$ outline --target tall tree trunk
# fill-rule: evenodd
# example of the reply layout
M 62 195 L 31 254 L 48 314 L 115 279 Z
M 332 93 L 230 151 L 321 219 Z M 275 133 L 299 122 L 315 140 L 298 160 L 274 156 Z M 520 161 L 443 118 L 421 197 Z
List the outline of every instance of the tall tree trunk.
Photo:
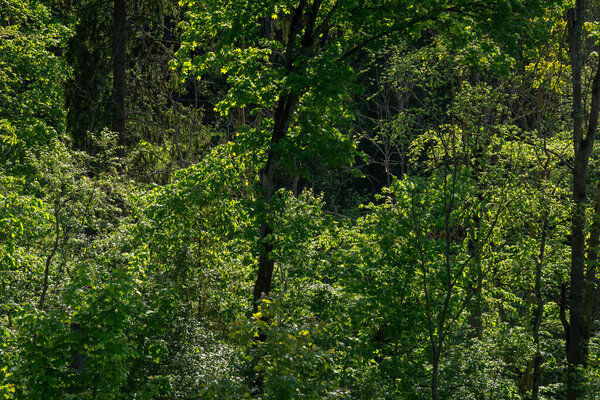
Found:
M 573 135 L 574 153 L 573 176 L 573 207 L 572 222 L 570 287 L 569 300 L 570 319 L 566 353 L 568 362 L 567 383 L 567 400 L 573 400 L 581 398 L 583 394 L 581 374 L 581 370 L 585 365 L 588 340 L 585 333 L 585 318 L 584 295 L 586 290 L 585 273 L 585 237 L 587 172 L 589 160 L 594 144 L 598 122 L 598 113 L 600 109 L 600 63 L 598 64 L 592 87 L 592 94 L 587 131 L 584 137 L 584 113 L 582 89 L 582 73 L 584 62 L 582 47 L 582 37 L 586 6 L 586 0 L 577 0 L 574 8 L 568 12 L 569 46 L 569 54 L 572 74 L 573 96 Z
M 260 182 L 262 193 L 262 198 L 267 208 L 276 189 L 275 177 L 277 172 L 277 165 L 281 155 L 277 149 L 277 144 L 283 140 L 287 134 L 288 128 L 303 88 L 290 89 L 287 93 L 281 94 L 276 107 L 273 120 L 274 122 L 271 139 L 271 147 L 268 153 L 267 161 L 260 175 Z M 307 0 L 300 0 L 299 4 L 295 7 L 291 17 L 290 26 L 286 39 L 285 62 L 288 75 L 292 73 L 301 74 L 302 67 L 294 65 L 300 55 L 310 58 L 310 51 L 315 40 L 314 35 L 315 24 L 322 0 L 315 0 L 309 7 Z M 273 246 L 268 240 L 268 236 L 273 233 L 273 228 L 265 218 L 262 222 L 259 230 L 262 249 L 259 257 L 258 270 L 253 293 L 253 310 L 257 312 L 259 300 L 270 292 L 274 267 L 274 261 L 272 257 Z M 304 28 L 299 47 L 297 47 L 297 37 L 301 34 L 302 28 Z
M 585 290 L 583 303 L 584 315 L 584 324 L 583 331 L 586 342 L 591 338 L 593 326 L 597 315 L 600 298 L 599 292 L 600 288 L 598 284 L 598 254 L 600 238 L 600 181 L 597 185 L 596 201 L 595 204 L 592 224 L 590 230 L 590 234 L 587 249 L 587 267 L 585 275 Z
M 278 102 L 274 118 L 274 124 L 271 142 L 271 146 L 265 166 L 260 175 L 260 181 L 263 200 L 266 206 L 269 204 L 275 190 L 275 177 L 277 169 L 277 164 L 281 154 L 274 148 L 286 135 L 292 115 L 298 100 L 298 95 L 293 94 L 289 94 L 282 97 Z M 270 292 L 274 265 L 274 261 L 272 255 L 273 245 L 268 241 L 268 237 L 273 231 L 271 225 L 265 220 L 261 224 L 259 233 L 262 247 L 259 261 L 257 277 L 255 283 L 253 297 L 254 302 L 253 305 L 254 312 L 258 311 L 258 306 L 259 300 Z
M 581 394 L 578 370 L 584 366 L 585 345 L 583 331 L 583 295 L 584 289 L 585 235 L 584 231 L 585 221 L 586 171 L 585 165 L 578 159 L 573 174 L 573 196 L 575 201 L 572 219 L 572 249 L 570 279 L 569 308 L 570 312 L 569 329 L 569 338 L 567 351 L 568 369 L 567 383 L 568 387 L 568 400 L 574 400 L 580 398 Z
M 126 111 L 125 107 L 126 85 L 126 47 L 127 43 L 126 34 L 126 0 L 114 0 L 113 21 L 113 100 L 114 112 L 113 113 L 112 130 L 118 133 L 118 154 L 121 158 L 125 156 L 126 136 Z
M 271 290 L 275 261 L 273 257 L 273 245 L 268 238 L 273 232 L 273 228 L 268 220 L 269 206 L 276 189 L 276 175 L 278 171 L 278 163 L 282 155 L 276 146 L 286 137 L 302 89 L 288 89 L 287 93 L 281 93 L 274 112 L 271 141 L 266 163 L 260 174 L 260 181 L 261 199 L 257 200 L 263 202 L 264 214 L 260 223 L 259 233 L 261 244 L 261 251 L 258 262 L 258 270 L 253 292 L 253 306 L 254 314 L 258 311 L 261 298 L 268 295 Z M 307 0 L 301 0 L 297 7 L 293 10 L 289 31 L 287 37 L 287 44 L 285 54 L 285 63 L 288 75 L 295 71 L 294 63 L 297 59 L 298 51 L 306 52 L 312 44 L 312 29 L 310 25 L 310 20 L 316 19 L 316 11 L 313 18 L 309 17 L 309 24 L 305 28 L 304 39 L 310 34 L 311 39 L 306 42 L 302 41 L 301 49 L 295 49 L 296 37 L 300 32 L 303 19 L 304 10 L 307 5 Z M 262 372 L 256 370 L 256 375 L 252 377 L 254 389 L 258 392 L 263 392 L 264 378 Z M 313 9 L 317 11 L 321 0 L 314 0 Z M 264 333 L 259 332 L 259 341 L 265 341 Z M 268 30 L 263 34 L 268 35 Z
M 532 333 L 535 349 L 535 353 L 533 361 L 532 390 L 532 400 L 539 400 L 539 389 L 541 381 L 541 367 L 543 359 L 542 356 L 539 331 L 543 317 L 542 277 L 543 275 L 543 269 L 548 228 L 548 215 L 545 215 L 541 234 L 540 247 L 536 265 L 534 291 L 536 300 L 536 309 L 533 324 Z
M 433 356 L 432 370 L 431 389 L 432 400 L 439 400 L 439 366 L 440 362 L 441 348 L 436 348 L 438 349 L 434 349 Z

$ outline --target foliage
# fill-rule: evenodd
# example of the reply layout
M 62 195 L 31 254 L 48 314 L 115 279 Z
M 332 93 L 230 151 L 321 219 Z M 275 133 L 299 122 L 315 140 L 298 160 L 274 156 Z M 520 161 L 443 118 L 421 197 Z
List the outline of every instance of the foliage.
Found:
M 526 0 L 342 1 L 319 0 L 127 2 L 127 152 L 117 147 L 118 134 L 111 131 L 113 15 L 107 2 L 0 0 L 0 398 L 7 399 L 538 399 L 563 398 L 567 395 L 566 335 L 568 331 L 573 167 L 571 73 L 564 15 L 570 3 Z M 585 212 L 587 292 L 597 290 L 597 239 L 600 208 L 597 151 L 591 152 Z M 590 108 L 598 58 L 591 47 L 598 37 L 595 7 L 586 15 L 583 78 L 585 109 Z M 592 324 L 585 368 L 581 368 L 586 399 L 598 392 L 598 323 Z M 262 294 L 253 313 L 253 286 L 264 261 L 273 262 L 271 292 Z
M 64 133 L 63 83 L 67 75 L 65 59 L 60 56 L 61 49 L 70 34 L 69 29 L 53 16 L 50 8 L 42 3 L 17 0 L 7 0 L 2 2 L 2 11 L 0 15 L 0 150 L 4 168 L 10 166 L 17 167 L 26 150 L 30 150 Z

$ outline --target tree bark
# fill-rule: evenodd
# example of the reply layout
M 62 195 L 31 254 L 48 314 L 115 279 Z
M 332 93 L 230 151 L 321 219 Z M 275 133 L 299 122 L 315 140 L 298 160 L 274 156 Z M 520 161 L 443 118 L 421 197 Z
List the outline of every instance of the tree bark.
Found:
M 584 62 L 582 47 L 583 24 L 587 7 L 585 0 L 577 0 L 574 8 L 568 12 L 568 28 L 569 54 L 572 74 L 573 128 L 574 161 L 573 168 L 573 206 L 572 223 L 570 287 L 569 300 L 570 318 L 567 344 L 566 348 L 568 365 L 567 380 L 567 400 L 580 399 L 583 395 L 581 369 L 585 367 L 588 341 L 585 332 L 585 325 L 589 324 L 592 320 L 585 321 L 584 294 L 586 290 L 585 265 L 585 241 L 587 172 L 589 160 L 594 144 L 598 122 L 598 113 L 600 109 L 600 62 L 597 68 L 592 87 L 592 96 L 587 131 L 584 137 L 584 113 L 582 89 L 582 73 Z
M 580 368 L 584 366 L 585 345 L 583 331 L 583 302 L 584 280 L 584 250 L 585 235 L 584 231 L 585 219 L 585 170 L 581 165 L 574 170 L 573 183 L 573 193 L 575 202 L 572 220 L 572 255 L 571 260 L 569 304 L 570 315 L 569 326 L 569 338 L 567 351 L 568 369 L 567 383 L 568 389 L 567 399 L 572 400 L 579 399 L 582 393 L 580 389 L 580 380 L 577 376 Z
M 262 194 L 262 200 L 266 208 L 264 212 L 268 213 L 268 207 L 276 188 L 275 178 L 277 171 L 277 165 L 281 155 L 277 146 L 287 135 L 290 122 L 301 94 L 302 88 L 290 88 L 287 93 L 282 93 L 276 105 L 271 141 L 266 163 L 260 174 L 260 183 Z M 310 57 L 310 50 L 314 41 L 314 25 L 322 0 L 315 0 L 309 9 L 306 0 L 301 0 L 292 13 L 289 32 L 286 39 L 285 62 L 288 75 L 292 73 L 301 73 L 294 64 L 300 54 Z M 259 257 L 257 277 L 255 282 L 253 296 L 253 311 L 257 312 L 260 299 L 270 293 L 275 260 L 272 257 L 273 246 L 269 241 L 269 235 L 273 234 L 273 229 L 265 215 L 259 230 L 261 245 L 261 253 Z M 296 46 L 296 40 L 301 31 L 304 23 L 304 32 L 298 49 Z
M 271 148 L 268 154 L 267 161 L 260 176 L 260 182 L 263 200 L 266 206 L 269 204 L 275 190 L 275 177 L 277 169 L 277 163 L 280 157 L 278 150 L 274 147 L 286 136 L 290 121 L 298 99 L 298 95 L 290 94 L 281 98 L 278 102 L 274 118 L 274 124 L 271 142 Z M 267 220 L 262 222 L 259 233 L 261 242 L 261 253 L 259 258 L 257 278 L 255 282 L 253 297 L 253 309 L 256 314 L 260 299 L 264 296 L 268 295 L 271 289 L 272 278 L 274 267 L 274 260 L 272 256 L 273 245 L 268 241 L 268 236 L 273 233 L 273 229 Z
M 439 368 L 441 348 L 437 348 L 439 349 L 434 350 L 433 358 L 432 373 L 431 388 L 432 400 L 439 400 Z
M 594 210 L 593 221 L 590 230 L 590 235 L 587 248 L 587 267 L 585 275 L 585 290 L 583 303 L 584 315 L 584 324 L 583 331 L 586 342 L 591 338 L 593 326 L 597 315 L 600 297 L 597 272 L 598 268 L 598 250 L 600 239 L 600 181 L 597 186 L 596 200 Z
M 533 361 L 532 386 L 532 400 L 538 400 L 539 396 L 539 389 L 541 381 L 541 367 L 543 359 L 541 350 L 540 337 L 539 332 L 543 316 L 542 279 L 548 228 L 548 214 L 544 218 L 541 236 L 538 258 L 536 265 L 534 290 L 536 301 L 536 310 L 533 323 L 532 333 L 535 349 L 535 353 Z
M 113 113 L 112 130 L 118 134 L 118 155 L 124 158 L 126 151 L 126 111 L 125 107 L 126 85 L 126 72 L 127 68 L 126 49 L 127 42 L 126 33 L 126 0 L 114 0 L 113 21 L 113 103 L 114 110 Z

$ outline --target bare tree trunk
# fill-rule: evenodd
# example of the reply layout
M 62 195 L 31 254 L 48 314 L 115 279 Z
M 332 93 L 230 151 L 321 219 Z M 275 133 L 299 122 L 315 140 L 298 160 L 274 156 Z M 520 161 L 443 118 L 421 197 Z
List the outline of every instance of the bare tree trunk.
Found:
M 598 284 L 598 254 L 600 238 L 600 181 L 597 186 L 596 200 L 595 204 L 592 224 L 590 230 L 590 235 L 587 248 L 587 266 L 585 276 L 585 290 L 583 303 L 584 315 L 584 325 L 583 330 L 585 340 L 589 341 L 591 337 L 594 323 L 597 316 L 600 298 L 599 292 L 600 288 Z
M 127 68 L 126 49 L 127 40 L 126 35 L 126 0 L 114 0 L 113 20 L 113 94 L 114 108 L 112 126 L 112 130 L 118 133 L 118 155 L 124 158 L 126 151 L 126 110 L 125 106 L 126 86 L 126 72 Z
M 441 348 L 437 348 L 434 352 L 433 356 L 432 375 L 431 386 L 431 390 L 432 400 L 439 400 L 439 368 Z
M 585 271 L 585 242 L 587 171 L 590 156 L 593 148 L 598 122 L 598 113 L 600 109 L 600 64 L 598 65 L 592 86 L 592 95 L 587 132 L 584 137 L 584 113 L 582 89 L 582 73 L 584 62 L 582 47 L 583 26 L 586 8 L 586 0 L 577 0 L 575 8 L 570 10 L 568 16 L 569 40 L 569 53 L 571 65 L 573 92 L 573 142 L 575 155 L 573 169 L 573 205 L 571 246 L 572 252 L 571 261 L 569 303 L 570 315 L 569 328 L 566 353 L 568 362 L 567 385 L 567 400 L 573 400 L 581 398 L 583 394 L 581 373 L 581 369 L 585 366 L 588 341 L 585 334 L 585 321 L 584 294 L 586 290 Z
M 582 196 L 585 198 L 585 175 L 580 171 L 574 178 L 574 195 L 576 199 L 576 203 L 574 208 L 572 226 L 572 256 L 571 263 L 569 303 L 570 314 L 569 325 L 569 338 L 567 351 L 568 369 L 568 400 L 574 400 L 580 398 L 582 393 L 579 388 L 578 369 L 584 366 L 585 343 L 583 333 L 583 302 L 584 280 L 584 247 L 585 235 L 584 237 L 585 211 Z
M 533 361 L 532 390 L 532 400 L 538 400 L 539 396 L 539 389 L 541 381 L 541 367 L 543 359 L 542 356 L 539 331 L 543 317 L 542 277 L 545 254 L 545 250 L 547 238 L 548 224 L 548 215 L 546 215 L 544 219 L 541 236 L 539 253 L 536 265 L 534 291 L 536 300 L 536 310 L 534 318 L 532 333 L 535 349 L 535 353 Z

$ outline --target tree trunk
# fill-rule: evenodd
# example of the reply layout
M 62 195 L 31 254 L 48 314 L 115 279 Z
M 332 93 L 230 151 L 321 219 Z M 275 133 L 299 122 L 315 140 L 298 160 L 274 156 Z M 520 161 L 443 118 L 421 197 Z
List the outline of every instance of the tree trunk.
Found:
M 574 400 L 580 398 L 581 394 L 578 370 L 584 366 L 585 345 L 583 331 L 583 303 L 584 281 L 584 251 L 585 235 L 584 231 L 585 219 L 585 187 L 586 171 L 581 165 L 575 167 L 573 179 L 573 192 L 575 201 L 572 224 L 572 253 L 570 279 L 571 281 L 569 299 L 570 318 L 569 325 L 569 341 L 567 350 L 568 368 L 568 400 Z
M 535 353 L 533 361 L 532 390 L 532 400 L 538 400 L 539 396 L 539 389 L 541 381 L 541 367 L 543 359 L 542 356 L 539 331 L 543 317 L 542 278 L 548 227 L 548 215 L 546 215 L 544 219 L 541 236 L 539 255 L 536 265 L 534 290 L 536 301 L 536 310 L 534 318 L 532 333 L 535 349 Z
M 275 190 L 275 177 L 277 170 L 277 163 L 280 157 L 279 152 L 274 148 L 286 135 L 291 117 L 293 113 L 298 99 L 298 95 L 290 94 L 282 97 L 278 102 L 274 118 L 274 124 L 271 142 L 271 146 L 265 166 L 260 176 L 260 181 L 262 192 L 263 202 L 268 206 Z M 268 236 L 274 231 L 267 221 L 263 221 L 260 228 L 260 237 L 262 249 L 259 257 L 259 261 L 257 277 L 254 288 L 253 305 L 254 313 L 258 308 L 258 303 L 263 295 L 268 295 L 271 289 L 271 285 L 274 266 L 274 261 L 271 255 L 273 248 L 272 244 L 268 240 Z
M 126 0 L 114 0 L 113 21 L 113 102 L 114 109 L 113 113 L 112 130 L 118 133 L 118 154 L 121 158 L 125 156 L 126 142 L 126 111 L 125 107 L 126 85 L 126 46 L 127 42 L 126 35 Z
M 587 172 L 589 159 L 593 148 L 598 122 L 598 115 L 600 108 L 600 62 L 593 80 L 590 113 L 588 117 L 587 131 L 584 137 L 584 112 L 582 90 L 582 73 L 584 62 L 582 47 L 583 26 L 586 8 L 586 0 L 577 0 L 575 7 L 568 12 L 569 48 L 569 54 L 572 74 L 573 126 L 574 159 L 573 172 L 573 206 L 571 247 L 572 251 L 571 260 L 569 305 L 570 313 L 569 330 L 567 334 L 567 359 L 568 363 L 567 382 L 567 400 L 573 400 L 581 398 L 583 394 L 581 373 L 581 369 L 585 367 L 588 340 L 585 333 L 585 325 L 591 323 L 591 320 L 585 321 L 584 294 L 586 290 L 585 273 L 585 237 Z
M 600 297 L 598 293 L 599 289 L 597 272 L 598 268 L 598 250 L 600 239 L 600 181 L 597 186 L 596 200 L 594 209 L 593 220 L 590 230 L 590 235 L 587 248 L 587 266 L 585 274 L 585 290 L 583 303 L 584 315 L 584 324 L 583 331 L 586 342 L 591 338 L 593 327 L 598 311 Z
M 266 163 L 260 175 L 260 184 L 266 213 L 268 213 L 268 206 L 276 188 L 275 176 L 277 172 L 277 164 L 281 156 L 276 146 L 285 138 L 302 89 L 297 88 L 281 95 L 277 103 L 273 120 L 274 122 L 271 139 L 271 146 L 269 150 Z M 293 65 L 300 54 L 310 57 L 310 49 L 314 41 L 314 27 L 321 0 L 315 0 L 310 9 L 306 10 L 307 0 L 301 0 L 297 7 L 293 11 L 290 24 L 290 28 L 286 39 L 285 62 L 288 75 L 293 72 L 299 74 L 298 67 Z M 253 308 L 255 313 L 258 308 L 258 304 L 263 295 L 268 295 L 271 289 L 274 266 L 272 255 L 273 246 L 267 237 L 273 233 L 273 228 L 265 216 L 260 226 L 261 253 L 259 257 L 258 270 L 253 293 Z M 296 48 L 296 40 L 301 31 L 304 24 L 304 34 L 302 38 L 300 48 Z
M 439 400 L 439 364 L 440 358 L 441 348 L 437 348 L 439 349 L 434 350 L 433 359 L 432 371 L 431 390 L 432 400 Z
M 82 328 L 78 322 L 71 322 L 70 327 L 71 335 L 74 336 L 74 343 L 71 348 L 71 362 L 69 366 L 70 370 L 74 373 L 67 391 L 67 393 L 74 395 L 80 394 L 80 392 L 84 390 L 86 381 L 85 376 L 87 361 L 88 357 L 83 343 L 85 339 Z

